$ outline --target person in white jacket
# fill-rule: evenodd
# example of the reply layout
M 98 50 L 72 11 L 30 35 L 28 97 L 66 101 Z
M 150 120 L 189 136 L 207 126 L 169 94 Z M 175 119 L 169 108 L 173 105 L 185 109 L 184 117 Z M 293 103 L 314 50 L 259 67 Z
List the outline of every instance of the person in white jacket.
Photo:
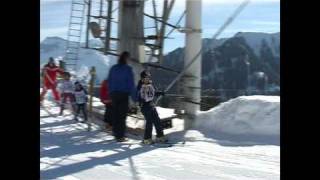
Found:
M 146 120 L 145 130 L 144 135 L 143 144 L 153 144 L 154 142 L 152 139 L 152 134 L 153 126 L 155 127 L 156 131 L 156 142 L 160 143 L 164 143 L 168 142 L 168 140 L 164 135 L 163 128 L 157 111 L 154 103 L 153 102 L 155 96 L 160 95 L 160 93 L 156 93 L 154 86 L 152 84 L 151 77 L 150 73 L 147 73 L 143 74 L 142 72 L 141 77 L 141 81 L 140 87 L 138 92 L 139 94 L 139 98 L 141 109 L 141 111 L 144 116 Z
M 74 105 L 75 101 L 74 96 L 74 86 L 70 79 L 71 77 L 70 73 L 68 72 L 64 72 L 63 76 L 64 78 L 62 82 L 61 91 L 61 97 L 62 99 L 60 109 L 60 115 L 63 115 L 63 112 L 65 108 L 65 104 L 67 103 L 68 99 L 72 107 L 73 112 L 74 110 Z
M 76 106 L 75 120 L 78 121 L 78 118 L 77 118 L 80 113 L 81 110 L 82 112 L 84 117 L 84 121 L 82 122 L 87 122 L 88 119 L 87 114 L 87 107 L 86 109 L 88 99 L 87 94 L 87 92 L 79 82 L 75 82 L 75 89 L 74 93 Z

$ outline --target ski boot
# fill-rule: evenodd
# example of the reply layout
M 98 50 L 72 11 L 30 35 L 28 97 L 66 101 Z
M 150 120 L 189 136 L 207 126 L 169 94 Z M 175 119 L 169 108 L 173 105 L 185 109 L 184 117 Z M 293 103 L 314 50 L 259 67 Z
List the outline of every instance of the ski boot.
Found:
M 107 132 L 111 132 L 112 130 L 112 126 L 111 125 L 107 123 L 105 127 L 105 128 Z
M 168 141 L 168 139 L 164 136 L 160 136 L 162 137 L 157 137 L 156 140 L 157 143 L 167 143 Z
M 73 120 L 77 122 L 79 122 L 79 119 L 76 117 L 75 116 Z
M 151 138 L 149 139 L 145 139 L 141 142 L 143 143 L 141 144 L 150 145 L 154 143 Z
M 128 141 L 128 139 L 124 137 L 122 138 L 117 138 L 116 141 L 119 142 L 124 142 Z
M 88 122 L 88 120 L 82 120 L 84 121 L 80 121 L 80 123 L 84 123 L 84 124 Z

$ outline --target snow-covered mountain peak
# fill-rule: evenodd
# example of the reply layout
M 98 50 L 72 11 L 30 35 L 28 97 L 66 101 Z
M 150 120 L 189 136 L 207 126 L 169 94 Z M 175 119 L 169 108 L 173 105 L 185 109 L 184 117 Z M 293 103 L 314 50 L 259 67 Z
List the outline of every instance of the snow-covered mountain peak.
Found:
M 262 45 L 262 44 L 264 40 L 271 49 L 274 55 L 279 57 L 280 55 L 279 49 L 280 47 L 280 33 L 272 33 L 254 32 L 239 32 L 235 34 L 234 37 L 243 37 L 247 43 L 254 51 L 256 55 L 260 56 L 260 49 Z

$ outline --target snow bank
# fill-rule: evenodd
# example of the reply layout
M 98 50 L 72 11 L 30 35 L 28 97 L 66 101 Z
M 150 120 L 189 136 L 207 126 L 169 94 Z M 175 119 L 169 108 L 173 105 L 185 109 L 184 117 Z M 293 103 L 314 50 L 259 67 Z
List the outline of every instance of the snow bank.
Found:
M 116 63 L 116 57 L 112 56 L 106 56 L 101 52 L 92 49 L 80 48 L 79 53 L 79 60 L 77 66 L 77 72 L 78 78 L 83 79 L 88 75 L 89 69 L 93 66 L 95 66 L 97 75 L 97 85 L 105 78 L 106 78 L 110 68 Z M 60 58 L 60 59 L 64 57 L 66 52 L 66 48 L 67 42 L 66 40 L 58 37 L 49 37 L 41 42 L 40 47 L 40 68 L 48 62 L 49 57 Z
M 195 124 L 195 128 L 199 129 L 203 132 L 209 133 L 216 132 L 233 135 L 247 135 L 278 136 L 280 133 L 280 96 L 242 96 L 224 103 L 208 111 L 199 113 L 198 118 Z

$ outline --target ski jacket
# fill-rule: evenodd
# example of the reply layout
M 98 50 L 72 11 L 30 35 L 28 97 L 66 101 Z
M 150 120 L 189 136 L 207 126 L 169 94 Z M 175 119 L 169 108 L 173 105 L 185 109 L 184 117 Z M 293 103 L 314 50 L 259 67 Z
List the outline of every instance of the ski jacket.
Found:
M 74 84 L 69 80 L 64 80 L 62 81 L 61 92 L 64 93 L 74 93 Z
M 128 65 L 126 64 L 117 64 L 111 67 L 108 77 L 108 81 L 109 91 L 111 95 L 114 92 L 121 92 L 130 94 L 131 97 L 133 101 L 137 101 L 136 96 L 136 91 L 134 83 L 134 76 L 132 68 Z
M 109 93 L 108 82 L 107 80 L 104 80 L 101 85 L 100 90 L 100 98 L 101 102 L 105 102 L 106 101 L 111 100 Z
M 74 93 L 76 104 L 83 104 L 87 103 L 88 99 L 86 91 L 82 89 L 83 90 L 78 90 L 74 91 Z
M 64 71 L 60 68 L 56 66 L 49 66 L 48 64 L 46 65 L 45 65 L 43 69 L 44 77 L 44 83 L 46 86 L 55 85 L 56 83 L 56 79 L 58 74 L 62 74 L 63 72 Z
M 145 103 L 147 102 L 142 98 L 141 93 L 141 89 L 143 85 L 142 80 L 139 80 L 138 84 L 136 90 L 137 88 L 137 93 L 136 97 L 137 95 L 137 99 L 138 101 L 140 106 L 142 106 L 144 102 Z M 162 91 L 156 91 L 153 85 L 151 83 L 152 88 L 153 86 L 154 92 L 154 97 L 163 96 L 166 94 Z
M 151 85 L 153 84 L 143 84 L 142 86 L 141 84 L 140 95 L 141 100 L 142 100 L 147 103 L 152 101 L 154 98 L 155 94 L 155 90 L 153 86 Z

